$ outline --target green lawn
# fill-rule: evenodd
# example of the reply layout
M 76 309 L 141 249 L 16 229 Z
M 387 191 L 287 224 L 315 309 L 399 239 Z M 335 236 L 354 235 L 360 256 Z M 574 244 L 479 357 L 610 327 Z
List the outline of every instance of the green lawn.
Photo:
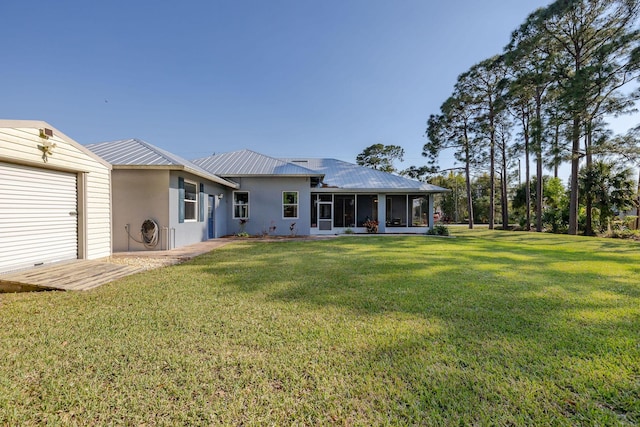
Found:
M 634 425 L 640 423 L 640 244 L 626 241 L 515 232 L 455 230 L 453 238 L 426 237 L 347 236 L 325 241 L 288 240 L 281 242 L 239 241 L 185 264 L 147 272 L 83 293 L 50 292 L 0 295 L 0 425 L 177 425 L 327 425 L 550 425 Z

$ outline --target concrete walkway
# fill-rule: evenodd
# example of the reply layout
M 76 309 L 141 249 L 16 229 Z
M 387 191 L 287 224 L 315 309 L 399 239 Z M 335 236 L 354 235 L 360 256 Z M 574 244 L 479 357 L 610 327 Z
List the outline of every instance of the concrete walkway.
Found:
M 112 254 L 111 258 L 114 260 L 126 258 L 146 258 L 160 260 L 166 260 L 170 263 L 177 263 L 185 261 L 206 253 L 230 243 L 234 241 L 234 239 L 218 238 L 169 250 L 156 251 L 148 250 L 150 251 L 117 252 Z

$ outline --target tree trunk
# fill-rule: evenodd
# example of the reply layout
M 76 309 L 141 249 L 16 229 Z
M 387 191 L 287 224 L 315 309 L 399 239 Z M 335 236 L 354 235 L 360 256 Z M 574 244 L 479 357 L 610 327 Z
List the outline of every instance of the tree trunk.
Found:
M 587 191 L 585 195 L 585 209 L 586 213 L 585 220 L 585 229 L 584 234 L 588 236 L 594 235 L 593 228 L 592 210 L 593 208 L 593 196 L 591 192 Z M 592 156 L 590 151 L 591 145 L 592 130 L 591 123 L 587 121 L 587 125 L 585 131 L 585 143 L 586 165 L 586 169 L 590 170 L 592 163 Z
M 524 137 L 524 188 L 525 204 L 527 209 L 526 222 L 524 229 L 531 232 L 531 172 L 529 169 L 529 137 L 528 132 L 525 132 Z
M 555 150 L 553 162 L 554 160 L 554 178 L 558 178 L 559 165 L 560 163 L 558 150 L 559 142 L 559 132 L 560 126 L 557 122 L 555 126 L 554 141 L 554 152 Z
M 467 201 L 469 218 L 468 222 L 469 226 L 469 229 L 473 229 L 474 223 L 473 215 L 472 194 L 471 182 L 470 171 L 470 158 L 469 147 L 467 142 L 465 149 L 465 175 L 466 183 Z
M 531 231 L 531 199 L 530 176 L 530 170 L 529 147 L 529 125 L 524 126 L 525 155 L 525 194 L 526 216 L 525 231 Z
M 571 169 L 570 186 L 570 194 L 569 215 L 568 234 L 573 235 L 578 235 L 578 178 L 580 155 L 579 151 L 580 147 L 580 120 L 577 116 L 573 118 L 572 133 Z
M 640 166 L 639 169 L 638 183 L 637 200 L 636 216 L 635 224 L 635 230 L 639 230 L 640 228 Z
M 536 232 L 542 232 L 543 195 L 544 184 L 543 179 L 543 163 L 541 150 L 536 153 L 536 174 L 537 178 L 536 187 Z
M 536 232 L 542 232 L 542 211 L 543 189 L 543 174 L 542 151 L 542 129 L 541 108 L 542 100 L 540 90 L 538 87 L 536 90 L 536 116 L 535 131 L 536 165 L 536 174 L 537 178 L 536 187 Z
M 502 171 L 503 169 L 501 184 L 502 220 L 502 224 L 503 230 L 507 230 L 509 227 L 508 202 L 508 197 L 507 160 L 506 145 L 506 141 L 503 141 L 502 150 Z
M 489 229 L 494 229 L 495 217 L 495 133 L 493 129 L 493 119 L 492 117 L 490 125 L 492 127 L 491 131 L 490 150 L 490 190 L 489 213 Z

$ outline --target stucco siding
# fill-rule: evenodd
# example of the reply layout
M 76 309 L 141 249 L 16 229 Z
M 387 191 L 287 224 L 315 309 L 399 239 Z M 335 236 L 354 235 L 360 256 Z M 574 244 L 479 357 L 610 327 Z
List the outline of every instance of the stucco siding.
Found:
M 249 219 L 244 227 L 245 232 L 254 235 L 258 235 L 268 233 L 276 235 L 291 235 L 290 227 L 294 222 L 296 235 L 310 235 L 310 182 L 308 177 L 251 177 L 229 178 L 240 184 L 240 189 L 235 191 L 249 191 Z M 282 200 L 284 191 L 298 191 L 298 218 L 283 218 L 283 205 Z M 229 201 L 226 207 L 229 219 L 228 234 L 235 234 L 240 232 L 240 221 L 233 218 L 233 192 L 230 191 Z
M 85 148 L 45 122 L 33 121 L 0 120 L 0 161 L 15 164 L 74 173 L 78 176 L 80 182 L 78 196 L 79 234 L 79 258 L 94 259 L 109 256 L 111 252 L 111 207 L 110 166 Z M 55 145 L 51 154 L 43 159 L 43 153 L 38 147 L 46 141 Z M 39 129 L 53 129 L 53 136 L 46 140 L 40 137 Z
M 220 237 L 225 234 L 218 223 L 221 219 L 220 205 L 224 205 L 228 188 L 216 183 L 195 175 L 182 171 L 172 171 L 170 176 L 169 191 L 169 224 L 174 237 L 173 243 L 177 247 L 192 244 L 208 240 L 208 217 L 207 219 L 208 194 L 214 196 L 214 216 L 215 214 L 214 225 L 215 229 L 214 237 Z M 198 200 L 197 215 L 197 220 L 186 220 L 180 223 L 179 216 L 179 177 L 189 182 L 195 183 L 199 194 L 200 183 L 204 184 L 204 200 Z M 203 211 L 205 215 L 201 218 L 199 214 L 201 201 L 204 203 Z M 216 196 L 224 193 L 222 201 Z
M 169 198 L 169 170 L 122 170 L 116 169 L 112 171 L 113 191 L 113 252 L 151 250 L 160 250 L 168 248 L 167 233 L 169 225 L 169 214 L 168 210 Z M 160 228 L 159 240 L 156 246 L 148 248 L 142 243 L 142 236 L 140 232 L 143 222 L 148 219 L 154 220 Z
M 215 237 L 222 237 L 228 235 L 229 218 L 228 215 L 229 210 L 228 206 L 230 202 L 232 193 L 230 189 L 226 188 L 218 193 L 216 194 L 222 194 L 223 198 L 216 197 L 214 198 L 215 206 Z

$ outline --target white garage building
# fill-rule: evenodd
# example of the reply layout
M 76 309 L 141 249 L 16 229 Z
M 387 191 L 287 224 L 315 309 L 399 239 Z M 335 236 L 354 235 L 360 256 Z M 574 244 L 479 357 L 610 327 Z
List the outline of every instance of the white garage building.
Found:
M 111 196 L 110 165 L 87 149 L 48 124 L 42 121 L 0 120 L 0 273 L 28 268 L 65 260 L 102 258 L 111 255 Z

